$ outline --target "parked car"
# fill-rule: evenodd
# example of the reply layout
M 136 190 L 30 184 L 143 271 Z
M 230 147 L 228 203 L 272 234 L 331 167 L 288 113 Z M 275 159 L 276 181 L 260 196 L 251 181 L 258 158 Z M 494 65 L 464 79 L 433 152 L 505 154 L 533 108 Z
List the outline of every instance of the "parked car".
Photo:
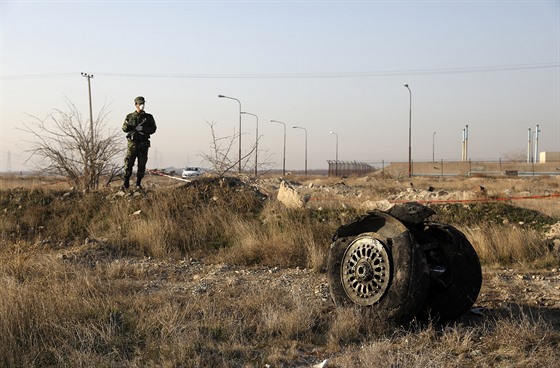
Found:
M 197 167 L 186 167 L 183 171 L 181 177 L 182 175 L 182 178 L 196 177 L 202 175 L 203 171 L 201 168 Z

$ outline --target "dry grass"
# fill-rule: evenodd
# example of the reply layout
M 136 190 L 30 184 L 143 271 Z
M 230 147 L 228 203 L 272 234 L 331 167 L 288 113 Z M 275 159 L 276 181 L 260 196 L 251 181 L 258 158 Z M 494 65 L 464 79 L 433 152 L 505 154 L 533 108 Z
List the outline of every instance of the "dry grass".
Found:
M 554 267 L 558 260 L 543 243 L 542 235 L 535 230 L 531 229 L 525 229 L 513 226 L 508 227 L 501 225 L 491 225 L 483 227 L 479 227 L 475 229 L 467 228 L 461 229 L 473 245 L 482 261 L 486 264 L 495 266 L 516 264 L 517 265 L 545 267 Z
M 0 365 L 28 367 L 63 366 L 124 366 L 247 367 L 291 367 L 306 366 L 330 356 L 330 367 L 404 366 L 409 367 L 511 366 L 552 367 L 560 357 L 560 326 L 541 316 L 537 310 L 497 309 L 488 313 L 486 318 L 445 326 L 419 324 L 395 330 L 364 322 L 373 320 L 356 308 L 331 309 L 316 303 L 309 303 L 284 289 L 225 287 L 206 293 L 194 293 L 164 288 L 146 289 L 145 282 L 156 279 L 150 271 L 120 262 L 98 263 L 96 267 L 89 267 L 57 257 L 41 255 L 35 249 L 22 246 L 15 252 L 3 252 L 0 269 L 0 316 Z
M 484 318 L 468 316 L 453 325 L 442 326 L 417 324 L 395 330 L 376 323 L 360 308 L 334 308 L 328 303 L 301 296 L 317 292 L 300 288 L 324 284 L 325 255 L 335 229 L 361 212 L 356 208 L 340 209 L 338 201 L 321 209 L 289 210 L 272 201 L 264 201 L 248 186 L 211 182 L 203 187 L 175 185 L 164 191 L 155 190 L 139 196 L 115 196 L 111 190 L 69 194 L 32 183 L 31 189 L 2 190 L 0 196 L 0 366 L 12 367 L 80 366 L 121 367 L 155 366 L 172 367 L 304 367 L 330 356 L 330 367 L 408 366 L 413 367 L 496 366 L 554 366 L 560 359 L 560 326 L 557 309 L 542 309 L 519 305 L 489 309 Z M 450 219 L 466 233 L 486 266 L 559 267 L 558 257 L 551 253 L 542 238 L 545 217 L 537 216 L 522 227 L 517 216 L 533 216 L 534 212 L 521 212 L 510 207 L 468 207 L 465 212 L 455 211 L 437 213 L 441 220 Z M 197 270 L 197 259 L 209 264 L 238 265 L 250 270 L 254 267 L 308 269 L 316 283 L 300 285 L 288 278 L 271 276 L 261 283 L 250 278 L 251 273 L 232 273 L 223 278 L 218 268 Z M 378 198 L 407 187 L 408 183 L 379 178 L 347 178 L 348 184 L 361 186 L 365 198 Z M 500 183 L 474 177 L 467 185 L 484 185 L 496 192 L 511 188 L 512 183 Z M 559 220 L 552 200 L 531 203 L 531 208 Z M 436 185 L 450 189 L 466 184 L 441 179 Z M 415 186 L 433 184 L 431 180 L 415 178 Z M 502 211 L 513 217 L 504 224 Z M 553 187 L 553 179 L 543 185 Z M 532 182 L 514 184 L 534 186 Z M 312 178 L 318 184 L 324 179 Z M 196 288 L 186 289 L 195 282 Z
M 560 334 L 557 328 L 540 317 L 520 311 L 512 312 L 507 316 L 491 318 L 477 325 L 471 326 L 454 325 L 442 328 L 431 325 L 419 327 L 417 331 L 411 332 L 407 330 L 399 331 L 388 337 L 367 343 L 359 349 L 353 349 L 336 358 L 335 363 L 341 367 L 377 367 L 381 365 L 389 367 L 509 367 L 513 366 L 534 367 L 556 367 L 559 356 L 557 349 L 560 341 Z

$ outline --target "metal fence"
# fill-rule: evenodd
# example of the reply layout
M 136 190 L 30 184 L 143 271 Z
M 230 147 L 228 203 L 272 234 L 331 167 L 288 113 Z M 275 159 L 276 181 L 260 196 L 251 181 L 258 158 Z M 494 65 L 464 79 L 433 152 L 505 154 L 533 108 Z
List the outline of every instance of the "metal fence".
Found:
M 367 163 L 362 162 L 350 161 L 345 161 L 327 160 L 328 164 L 328 176 L 338 176 L 361 175 L 366 174 L 374 171 L 375 167 Z
M 528 163 L 520 161 L 505 160 L 489 161 L 461 161 L 442 160 L 434 161 L 412 162 L 411 171 L 412 176 L 516 176 L 538 176 L 547 175 L 551 176 L 560 175 L 560 162 L 534 163 Z M 408 176 L 408 162 L 394 162 L 380 161 L 369 164 L 378 172 L 398 177 L 403 177 Z

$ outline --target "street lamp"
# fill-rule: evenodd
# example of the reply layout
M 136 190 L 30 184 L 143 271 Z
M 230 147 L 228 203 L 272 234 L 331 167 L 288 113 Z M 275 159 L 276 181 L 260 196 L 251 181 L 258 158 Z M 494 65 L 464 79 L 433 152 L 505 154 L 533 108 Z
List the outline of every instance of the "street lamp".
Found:
M 433 151 L 432 157 L 432 161 L 435 162 L 435 138 L 436 132 L 433 132 L 433 148 L 432 153 Z
M 231 97 L 230 97 L 223 95 L 218 95 L 219 98 L 225 98 L 235 100 L 239 103 L 239 112 L 240 110 L 239 117 L 239 150 L 238 155 L 239 159 L 238 164 L 238 170 L 240 174 L 241 172 L 241 103 L 238 99 Z
M 408 89 L 409 93 L 409 133 L 408 154 L 408 169 L 409 177 L 413 176 L 412 175 L 411 152 L 411 108 L 412 98 L 411 91 L 408 84 L 404 84 L 404 86 Z
M 301 129 L 305 131 L 305 176 L 307 176 L 307 129 L 303 127 L 295 126 L 291 127 L 297 129 Z
M 335 176 L 338 176 L 338 134 L 332 131 L 331 131 L 328 133 L 335 135 L 336 139 L 336 147 L 335 164 Z
M 254 173 L 255 177 L 257 177 L 257 173 L 258 151 L 258 116 L 255 114 L 247 112 L 241 112 L 241 114 L 251 115 L 255 117 L 256 119 L 256 125 L 255 152 L 255 158 Z
M 274 120 L 270 120 L 270 122 L 282 124 L 284 126 L 284 130 L 283 149 L 283 176 L 285 176 L 285 168 L 286 150 L 286 127 L 285 123 L 280 121 Z

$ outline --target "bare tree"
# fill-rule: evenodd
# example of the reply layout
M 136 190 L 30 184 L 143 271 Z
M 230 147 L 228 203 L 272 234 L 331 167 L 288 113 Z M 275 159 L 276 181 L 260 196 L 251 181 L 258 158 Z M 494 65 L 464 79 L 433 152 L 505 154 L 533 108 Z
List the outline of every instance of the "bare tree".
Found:
M 53 174 L 65 176 L 79 189 L 97 189 L 102 176 L 108 176 L 107 184 L 114 179 L 122 167 L 114 162 L 114 157 L 122 151 L 116 129 L 109 131 L 104 124 L 107 114 L 105 105 L 101 110 L 95 120 L 89 124 L 82 117 L 75 105 L 67 100 L 68 112 L 56 109 L 44 119 L 31 115 L 32 122 L 25 124 L 22 130 L 30 134 L 32 148 L 27 151 L 31 154 L 26 161 L 32 161 L 35 167 L 43 172 Z
M 238 166 L 239 158 L 232 159 L 231 157 L 233 145 L 237 136 L 235 132 L 232 136 L 218 137 L 215 128 L 216 122 L 207 122 L 210 128 L 212 139 L 209 153 L 202 152 L 201 157 L 210 164 L 218 176 L 223 176 L 227 173 L 233 173 L 231 170 Z M 246 171 L 247 168 L 254 166 L 254 162 L 251 161 L 252 156 L 257 146 L 257 141 L 248 152 L 241 156 L 241 161 L 242 171 Z M 265 168 L 270 165 L 269 158 L 267 155 L 258 166 L 260 168 Z

